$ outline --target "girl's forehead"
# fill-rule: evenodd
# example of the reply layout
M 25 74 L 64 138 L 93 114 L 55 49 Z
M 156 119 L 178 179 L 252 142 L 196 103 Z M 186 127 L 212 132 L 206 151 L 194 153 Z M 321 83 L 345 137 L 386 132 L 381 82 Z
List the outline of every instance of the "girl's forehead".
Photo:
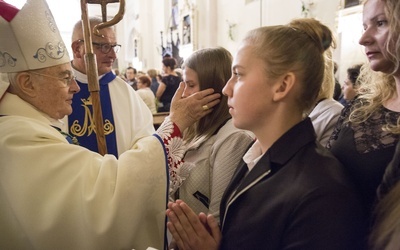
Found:
M 235 62 L 236 61 L 240 61 L 246 59 L 248 58 L 246 57 L 249 57 L 252 51 L 250 46 L 240 46 L 242 47 L 238 47 L 240 48 L 238 49 L 233 61 Z
M 235 56 L 232 64 L 232 68 L 235 69 L 247 69 L 252 68 L 265 67 L 266 62 L 264 61 L 262 57 L 254 53 L 254 47 L 250 45 L 248 46 L 243 46 L 239 48 Z

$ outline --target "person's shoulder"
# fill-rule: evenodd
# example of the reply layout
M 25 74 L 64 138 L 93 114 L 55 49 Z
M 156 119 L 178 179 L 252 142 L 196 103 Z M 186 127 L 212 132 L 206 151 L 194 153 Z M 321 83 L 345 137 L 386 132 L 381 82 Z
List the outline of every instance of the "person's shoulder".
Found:
M 168 79 L 172 76 L 170 75 L 164 75 L 160 78 L 163 79 L 161 80 Z
M 150 97 L 155 98 L 155 96 L 153 92 L 150 88 L 146 88 L 145 87 L 144 92 L 146 92 L 146 94 Z
M 367 100 L 362 98 L 357 97 L 349 102 L 347 104 L 342 110 L 341 115 L 344 119 L 349 117 L 352 111 L 359 108 L 363 106 L 367 103 Z
M 182 77 L 178 75 L 174 76 L 174 79 L 175 83 L 180 83 L 182 81 Z
M 316 122 L 317 123 L 322 122 L 322 124 L 327 124 L 325 123 L 331 120 L 339 117 L 344 107 L 344 106 L 337 101 L 333 99 L 326 99 L 323 103 L 321 102 L 319 106 L 315 107 L 315 109 L 311 112 L 310 117 L 315 127 Z
M 231 117 L 230 119 L 226 121 L 224 125 L 220 128 L 217 134 L 218 137 L 223 138 L 223 137 L 238 136 L 245 138 L 248 138 L 249 140 L 253 140 L 255 137 L 253 133 L 249 131 L 240 129 L 235 127 L 233 124 L 233 121 Z
M 155 99 L 153 92 L 152 93 L 150 89 L 150 91 L 151 93 L 148 92 L 147 89 L 140 89 L 136 90 L 136 93 L 143 99 L 150 99 L 154 97 Z
M 319 110 L 323 112 L 329 111 L 330 112 L 340 113 L 340 112 L 344 107 L 342 104 L 337 101 L 333 99 L 329 98 L 330 99 L 326 99 L 318 103 L 316 107 L 314 108 L 317 110 Z
M 346 108 L 347 109 L 351 110 L 355 108 L 358 108 L 362 106 L 367 105 L 365 104 L 369 101 L 368 100 L 359 96 L 356 97 L 356 98 L 347 103 Z
M 162 77 L 162 81 L 164 82 L 165 81 L 163 80 L 172 82 L 179 81 L 181 80 L 181 77 L 177 75 L 169 74 L 171 75 L 167 75 Z
M 2 132 L 8 135 L 13 135 L 19 138 L 23 138 L 23 140 L 30 140 L 29 138 L 35 137 L 46 138 L 50 134 L 57 135 L 60 133 L 56 129 L 52 127 L 48 121 L 44 118 L 35 118 L 20 116 L 7 116 L 2 117 L 1 128 Z
M 342 163 L 327 149 L 325 148 L 316 141 L 314 145 L 310 146 L 307 150 L 301 157 L 304 164 L 304 170 L 310 175 L 316 177 L 324 182 L 329 183 L 334 186 L 340 185 L 347 186 L 348 188 L 352 186 L 352 183 L 346 170 Z M 312 177 L 311 179 L 317 180 Z
M 124 86 L 128 85 L 126 86 L 130 86 L 125 80 L 118 76 L 114 77 L 116 78 L 110 83 L 117 84 L 123 84 Z
M 130 85 L 121 78 L 118 75 L 116 78 L 109 83 L 109 85 L 114 87 L 115 88 L 121 89 L 128 93 L 136 92 Z
M 332 109 L 337 110 L 342 110 L 344 107 L 340 102 L 334 99 L 329 99 L 329 107 L 330 105 Z
M 13 126 L 21 130 L 22 130 L 26 127 L 32 126 L 32 123 L 36 123 L 40 124 L 42 123 L 40 120 L 28 117 L 16 115 L 6 115 L 1 117 L 1 125 L 3 126 L 7 125 L 14 124 L 17 126 Z

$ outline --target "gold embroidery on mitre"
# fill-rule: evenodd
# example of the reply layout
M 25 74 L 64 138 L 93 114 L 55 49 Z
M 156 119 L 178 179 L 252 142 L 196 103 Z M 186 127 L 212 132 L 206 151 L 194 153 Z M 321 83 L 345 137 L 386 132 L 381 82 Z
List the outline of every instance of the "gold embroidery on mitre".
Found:
M 82 103 L 84 104 L 80 105 L 84 108 L 85 112 L 83 123 L 83 125 L 79 124 L 79 120 L 74 120 L 70 128 L 70 133 L 76 136 L 80 137 L 86 134 L 87 132 L 87 136 L 89 136 L 94 132 L 96 132 L 95 128 L 96 129 L 93 116 L 93 113 L 90 111 L 89 106 L 92 106 L 92 103 L 90 95 L 87 99 L 81 99 Z M 109 119 L 106 119 L 103 124 L 104 134 L 106 135 L 110 134 L 114 132 L 114 126 Z

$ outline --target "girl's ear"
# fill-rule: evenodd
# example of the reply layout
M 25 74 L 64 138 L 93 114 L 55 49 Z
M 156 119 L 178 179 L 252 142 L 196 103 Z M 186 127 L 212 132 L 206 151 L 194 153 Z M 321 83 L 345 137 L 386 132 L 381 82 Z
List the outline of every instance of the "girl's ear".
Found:
M 285 98 L 291 91 L 293 89 L 296 78 L 295 74 L 291 73 L 293 72 L 288 72 L 287 74 L 280 78 L 278 82 L 276 84 L 276 88 L 274 92 L 273 99 L 275 101 L 279 101 Z

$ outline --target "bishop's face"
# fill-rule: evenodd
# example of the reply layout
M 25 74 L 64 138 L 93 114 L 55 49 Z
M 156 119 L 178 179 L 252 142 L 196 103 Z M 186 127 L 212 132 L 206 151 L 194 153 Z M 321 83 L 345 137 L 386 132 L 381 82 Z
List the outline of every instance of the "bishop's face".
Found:
M 30 75 L 29 81 L 32 81 L 32 86 L 34 86 L 33 95 L 35 95 L 32 103 L 36 108 L 54 119 L 62 119 L 63 117 L 72 113 L 72 99 L 74 94 L 80 91 L 80 89 L 77 83 L 74 79 L 70 63 L 64 64 L 44 69 L 32 71 L 29 75 Z

